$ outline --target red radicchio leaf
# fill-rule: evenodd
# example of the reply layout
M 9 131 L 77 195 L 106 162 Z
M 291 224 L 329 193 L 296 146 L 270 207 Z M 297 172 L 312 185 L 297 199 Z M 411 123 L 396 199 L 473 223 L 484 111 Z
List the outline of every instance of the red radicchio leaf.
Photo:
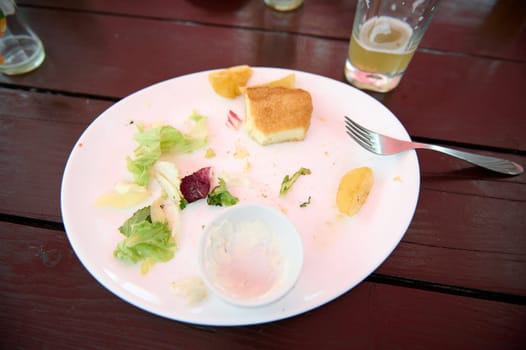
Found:
M 210 167 L 205 167 L 190 175 L 186 176 L 181 179 L 180 189 L 182 194 L 188 203 L 190 203 L 206 197 L 208 195 L 210 188 Z
M 227 126 L 236 130 L 240 127 L 243 121 L 242 120 L 236 113 L 231 110 L 229 110 L 227 122 Z

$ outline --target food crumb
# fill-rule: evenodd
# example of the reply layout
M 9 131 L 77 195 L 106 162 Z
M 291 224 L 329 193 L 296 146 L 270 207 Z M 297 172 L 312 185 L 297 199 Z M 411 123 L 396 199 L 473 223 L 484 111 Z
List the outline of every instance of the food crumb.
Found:
M 81 148 L 83 147 L 83 143 L 78 143 L 78 147 Z
M 393 181 L 402 182 L 403 182 L 401 177 L 399 176 L 397 176 L 393 178 Z
M 250 162 L 247 160 L 245 164 L 244 170 L 247 172 L 250 171 L 252 166 Z
M 239 159 L 243 159 L 249 156 L 249 152 L 248 151 L 244 146 L 240 144 L 239 140 L 238 140 L 235 145 L 234 158 Z
M 311 202 L 311 196 L 308 196 L 308 199 L 304 202 L 300 204 L 300 207 L 303 208 L 307 207 Z
M 215 157 L 216 155 L 215 151 L 212 148 L 208 148 L 205 153 L 205 158 L 207 158 L 207 159 Z
M 201 278 L 196 276 L 179 280 L 171 283 L 170 288 L 172 292 L 178 296 L 183 297 L 187 305 L 191 306 L 196 304 L 204 300 L 208 296 L 208 292 L 205 285 Z

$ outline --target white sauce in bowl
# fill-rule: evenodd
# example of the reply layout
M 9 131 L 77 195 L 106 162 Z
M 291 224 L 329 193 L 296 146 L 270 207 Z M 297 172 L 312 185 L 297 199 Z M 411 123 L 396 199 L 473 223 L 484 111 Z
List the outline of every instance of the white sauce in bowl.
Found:
M 282 252 L 275 234 L 262 220 L 252 219 L 235 223 L 226 219 L 219 225 L 212 228 L 205 248 L 207 252 L 204 262 L 205 266 L 213 277 L 218 288 L 235 298 L 250 299 L 260 296 L 271 290 L 281 277 L 282 273 Z
M 295 228 L 283 214 L 272 208 L 256 205 L 246 205 L 230 209 L 211 223 L 207 228 L 202 244 L 200 261 L 204 280 L 213 291 L 228 302 L 244 306 L 256 306 L 265 304 L 280 298 L 293 286 L 301 270 L 303 259 L 303 250 L 301 240 Z

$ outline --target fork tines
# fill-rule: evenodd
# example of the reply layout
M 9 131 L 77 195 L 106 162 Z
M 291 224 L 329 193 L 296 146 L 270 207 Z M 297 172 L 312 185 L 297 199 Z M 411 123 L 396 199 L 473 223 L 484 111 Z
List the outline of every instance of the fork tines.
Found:
M 348 135 L 356 141 L 359 145 L 368 150 L 372 150 L 373 141 L 371 139 L 369 130 L 366 129 L 349 118 L 350 117 L 345 116 L 345 125 Z

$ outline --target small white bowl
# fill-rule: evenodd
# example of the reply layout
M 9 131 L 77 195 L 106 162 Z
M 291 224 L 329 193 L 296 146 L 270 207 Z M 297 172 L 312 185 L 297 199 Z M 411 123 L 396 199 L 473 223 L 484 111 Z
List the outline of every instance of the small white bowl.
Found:
M 295 227 L 284 214 L 276 209 L 258 204 L 242 204 L 230 208 L 207 225 L 200 246 L 199 261 L 203 279 L 208 287 L 217 295 L 224 300 L 235 305 L 249 307 L 260 306 L 274 302 L 284 296 L 293 286 L 297 280 L 301 271 L 303 263 L 303 246 L 300 236 Z

